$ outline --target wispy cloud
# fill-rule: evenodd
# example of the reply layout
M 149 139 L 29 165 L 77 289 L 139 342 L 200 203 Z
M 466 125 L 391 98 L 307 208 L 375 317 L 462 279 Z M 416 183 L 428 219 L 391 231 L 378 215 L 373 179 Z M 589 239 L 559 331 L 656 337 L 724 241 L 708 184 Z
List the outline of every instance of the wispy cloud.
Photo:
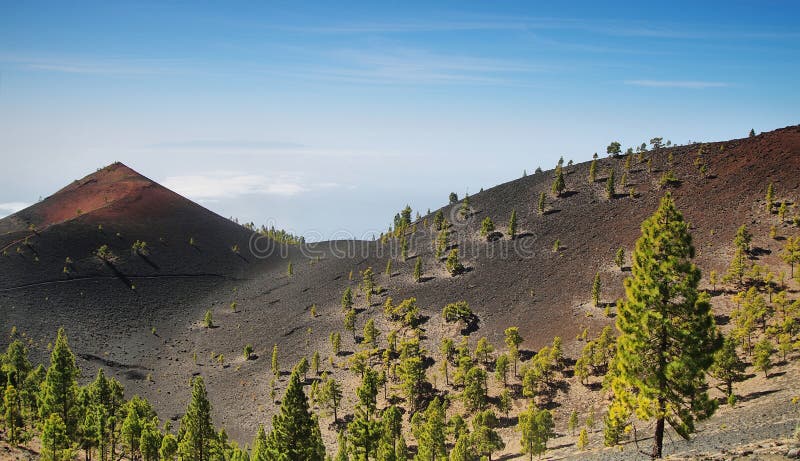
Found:
M 269 26 L 270 29 L 294 32 L 332 34 L 394 33 L 444 32 L 487 30 L 520 30 L 526 28 L 526 24 L 522 21 L 505 20 L 489 21 L 471 21 L 424 21 L 380 22 L 348 23 L 314 26 L 285 26 L 281 25 Z
M 478 56 L 434 52 L 422 49 L 399 47 L 382 47 L 368 50 L 354 49 L 342 49 L 325 53 L 326 63 L 315 66 L 277 69 L 265 68 L 261 72 L 299 78 L 349 83 L 388 85 L 430 85 L 451 84 L 474 85 L 513 85 L 530 84 L 530 74 L 556 70 L 555 66 L 518 60 L 489 58 Z
M 3 203 L 0 203 L 0 217 L 9 215 L 17 212 L 31 205 L 30 203 L 22 202 L 7 202 Z
M 726 82 L 704 81 L 691 81 L 669 80 L 625 80 L 623 84 L 634 86 L 657 88 L 673 88 L 696 89 L 718 88 L 729 87 L 732 85 Z
M 316 189 L 338 187 L 336 183 L 305 184 L 299 175 L 284 174 L 271 176 L 233 172 L 213 172 L 215 173 L 173 176 L 165 178 L 162 182 L 164 186 L 192 199 L 210 202 L 221 199 L 234 198 L 249 195 L 271 195 L 289 197 Z
M 196 140 L 168 141 L 152 144 L 146 147 L 158 149 L 206 149 L 217 150 L 221 149 L 244 150 L 271 150 L 298 149 L 306 147 L 302 144 L 288 142 L 276 141 L 246 140 L 226 140 L 198 139 Z
M 172 60 L 146 59 L 133 59 L 110 57 L 57 56 L 53 55 L 18 55 L 0 54 L 0 62 L 18 66 L 25 69 L 49 72 L 76 74 L 99 75 L 134 76 L 154 75 L 172 72 L 177 69 L 177 62 Z

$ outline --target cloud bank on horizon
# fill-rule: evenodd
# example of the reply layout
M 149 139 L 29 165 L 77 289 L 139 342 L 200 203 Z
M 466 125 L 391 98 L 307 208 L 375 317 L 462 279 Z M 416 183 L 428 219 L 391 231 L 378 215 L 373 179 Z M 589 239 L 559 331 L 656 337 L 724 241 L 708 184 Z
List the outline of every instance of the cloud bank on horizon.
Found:
M 0 156 L 15 171 L 0 186 L 0 216 L 9 214 L 116 159 L 223 215 L 258 224 L 270 221 L 295 233 L 330 236 L 346 230 L 355 234 L 382 229 L 406 203 L 422 211 L 444 205 L 448 192 L 470 192 L 518 177 L 525 170 L 551 167 L 560 156 L 582 162 L 616 139 L 627 147 L 660 135 L 677 143 L 744 136 L 751 127 L 761 131 L 798 123 L 796 82 L 800 72 L 800 28 L 795 22 L 800 6 L 786 0 L 769 4 L 675 2 L 664 4 L 574 2 L 567 5 L 534 5 L 529 2 L 469 3 L 451 1 L 438 3 L 308 2 L 301 4 L 165 4 L 160 2 L 6 3 L 0 5 Z

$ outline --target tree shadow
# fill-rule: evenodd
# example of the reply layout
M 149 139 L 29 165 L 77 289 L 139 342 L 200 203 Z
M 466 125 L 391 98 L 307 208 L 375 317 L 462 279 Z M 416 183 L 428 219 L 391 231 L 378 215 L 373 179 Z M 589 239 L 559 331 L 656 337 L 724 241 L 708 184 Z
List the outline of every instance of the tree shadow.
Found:
M 249 260 L 240 253 L 238 252 L 234 253 L 244 262 L 249 264 L 250 262 Z
M 760 247 L 752 247 L 749 253 L 754 257 L 757 257 L 765 255 L 769 255 L 773 252 L 769 249 L 768 249 Z
M 486 238 L 488 242 L 494 242 L 499 240 L 503 238 L 503 233 L 502 233 L 498 231 L 495 231 L 488 234 Z
M 160 267 L 146 255 L 137 253 L 140 258 L 156 271 L 160 271 Z
M 560 198 L 568 198 L 572 196 L 576 195 L 580 192 L 576 191 L 565 191 L 560 194 Z
M 424 283 L 434 279 L 436 277 L 430 276 L 424 276 L 419 278 L 419 283 Z
M 531 232 L 522 232 L 524 233 L 517 234 L 515 238 L 512 240 L 518 240 L 526 238 L 532 237 L 536 234 L 534 234 Z
M 725 314 L 718 314 L 720 315 L 715 315 L 715 321 L 718 326 L 722 326 L 727 325 L 730 323 L 730 316 Z
M 546 215 L 547 215 L 559 213 L 562 211 L 561 209 L 551 208 L 546 210 L 541 214 Z
M 480 320 L 478 316 L 473 314 L 465 323 L 465 325 L 460 331 L 461 336 L 468 336 L 472 333 L 478 331 L 479 327 Z
M 779 389 L 773 389 L 769 390 L 759 391 L 752 392 L 739 398 L 738 400 L 744 402 L 754 400 L 758 398 L 766 396 L 774 393 L 779 392 Z
M 108 268 L 110 269 L 114 276 L 126 284 L 128 288 L 132 288 L 133 284 L 131 280 L 123 274 L 109 261 L 104 259 L 103 261 Z

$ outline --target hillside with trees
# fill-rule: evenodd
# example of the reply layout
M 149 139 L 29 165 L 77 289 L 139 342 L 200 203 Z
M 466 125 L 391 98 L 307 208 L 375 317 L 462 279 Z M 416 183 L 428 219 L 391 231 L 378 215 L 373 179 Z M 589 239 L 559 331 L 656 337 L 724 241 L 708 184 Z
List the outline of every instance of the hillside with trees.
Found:
M 35 454 L 43 459 L 211 459 L 462 460 L 555 457 L 562 459 L 637 459 L 677 454 L 787 453 L 800 415 L 800 209 L 800 126 L 727 141 L 675 145 L 658 136 L 629 149 L 611 140 L 604 158 L 586 153 L 587 163 L 570 160 L 471 195 L 450 194 L 443 207 L 416 214 L 407 206 L 374 241 L 306 242 L 282 231 L 241 225 L 211 213 L 119 164 L 102 169 L 26 210 L 1 220 L 0 295 L 2 362 L 2 451 Z

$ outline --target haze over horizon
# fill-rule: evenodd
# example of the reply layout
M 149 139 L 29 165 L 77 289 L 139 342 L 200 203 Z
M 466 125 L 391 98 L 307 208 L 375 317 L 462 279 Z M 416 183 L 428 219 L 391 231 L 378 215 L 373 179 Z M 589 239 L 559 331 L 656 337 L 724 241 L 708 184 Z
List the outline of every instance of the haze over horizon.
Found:
M 226 217 L 279 227 L 315 240 L 379 234 L 406 203 L 420 211 L 444 205 L 449 192 L 472 193 L 552 165 L 563 155 L 565 160 L 584 161 L 616 139 L 628 148 L 658 135 L 677 143 L 731 139 L 798 123 L 800 36 L 795 20 L 800 10 L 792 1 L 754 4 L 742 2 L 674 3 L 656 6 L 622 2 L 611 6 L 580 2 L 564 5 L 430 3 L 285 3 L 221 5 L 213 4 L 8 2 L 0 4 L 0 153 L 9 173 L 0 186 L 0 217 L 11 213 L 116 160 Z

